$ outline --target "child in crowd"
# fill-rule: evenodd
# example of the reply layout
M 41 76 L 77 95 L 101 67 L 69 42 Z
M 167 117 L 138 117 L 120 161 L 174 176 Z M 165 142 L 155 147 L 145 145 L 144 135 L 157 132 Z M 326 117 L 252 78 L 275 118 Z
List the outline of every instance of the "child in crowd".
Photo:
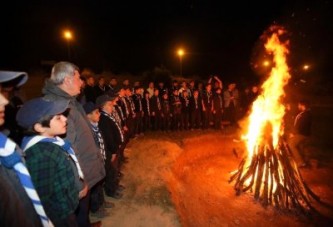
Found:
M 99 106 L 94 104 L 93 102 L 88 102 L 82 106 L 90 123 L 94 138 L 96 143 L 100 150 L 102 156 L 105 164 L 106 157 L 104 141 L 104 139 L 102 135 L 98 126 L 98 123 L 100 119 L 100 115 Z M 92 215 L 98 217 L 98 218 L 102 218 L 109 215 L 105 208 L 113 208 L 114 204 L 110 202 L 106 201 L 104 197 L 103 186 L 105 182 L 105 179 L 104 179 L 98 183 L 97 184 L 91 191 L 90 205 L 90 209 L 92 213 Z
M 114 110 L 114 106 L 118 100 L 118 96 L 113 96 L 111 97 L 107 95 L 103 95 L 96 98 L 96 103 L 101 109 L 101 115 L 100 120 L 98 124 L 104 139 L 105 145 L 106 156 L 105 165 L 106 174 L 104 188 L 106 196 L 112 197 L 119 200 L 122 196 L 121 190 L 119 186 L 119 180 L 118 173 L 120 172 L 119 167 L 120 149 L 121 145 L 124 141 L 124 135 L 120 125 L 111 113 L 116 110 Z
M 79 203 L 79 199 L 85 196 L 87 192 L 87 186 L 83 187 L 82 181 L 84 177 L 80 166 L 73 150 L 69 142 L 65 141 L 58 136 L 65 134 L 67 130 L 67 119 L 64 115 L 68 107 L 69 101 L 65 100 L 51 101 L 44 98 L 38 98 L 27 101 L 18 112 L 16 118 L 19 125 L 25 129 L 30 136 L 23 139 L 22 147 L 26 156 L 26 164 L 46 212 L 49 217 L 55 226 L 77 226 L 76 218 L 74 213 Z M 80 187 L 84 188 L 80 193 Z

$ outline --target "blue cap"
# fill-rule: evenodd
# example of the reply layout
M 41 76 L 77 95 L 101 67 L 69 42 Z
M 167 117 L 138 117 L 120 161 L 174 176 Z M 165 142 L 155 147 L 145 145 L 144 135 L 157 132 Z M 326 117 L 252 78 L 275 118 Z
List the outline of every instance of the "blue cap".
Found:
M 92 102 L 88 102 L 84 104 L 83 107 L 84 110 L 86 114 L 90 114 L 92 112 L 97 109 L 99 109 L 99 106 L 95 104 Z
M 106 102 L 115 100 L 118 96 L 114 95 L 112 96 L 106 95 L 102 95 L 98 97 L 97 97 L 96 101 L 96 105 L 100 107 L 102 107 Z
M 42 119 L 43 117 L 48 116 L 52 116 L 63 113 L 68 107 L 69 103 L 69 100 L 64 100 L 66 99 L 61 100 L 51 101 L 41 97 L 40 98 L 36 98 L 28 101 L 20 108 L 16 116 L 16 119 L 19 125 L 24 128 L 29 128 L 31 127 Z
M 27 73 L 23 72 L 9 71 L 2 71 L 1 69 L 0 74 L 0 83 L 11 83 L 11 82 L 17 87 L 21 86 L 22 85 L 28 80 L 28 76 Z

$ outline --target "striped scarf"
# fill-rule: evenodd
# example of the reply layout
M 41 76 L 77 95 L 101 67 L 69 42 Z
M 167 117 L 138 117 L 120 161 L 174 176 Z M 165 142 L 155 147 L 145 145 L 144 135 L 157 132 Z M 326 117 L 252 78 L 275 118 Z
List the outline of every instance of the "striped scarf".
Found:
M 23 140 L 22 145 L 22 149 L 25 151 L 31 147 L 32 146 L 39 142 L 48 142 L 53 143 L 59 146 L 69 154 L 71 158 L 74 162 L 76 166 L 79 176 L 82 179 L 84 179 L 84 176 L 81 167 L 75 154 L 74 151 L 71 146 L 70 142 L 59 137 L 50 138 L 42 136 L 34 136 L 30 137 L 25 137 Z
M 0 132 L 0 164 L 8 168 L 13 168 L 19 179 L 21 184 L 26 192 L 32 203 L 36 212 L 39 216 L 44 227 L 53 227 L 53 224 L 47 216 L 31 179 L 31 177 L 26 167 L 23 163 L 20 156 L 16 151 L 16 144 L 9 139 L 4 135 Z
M 119 124 L 118 125 L 116 118 L 115 120 L 114 116 L 103 111 L 101 111 L 101 115 L 102 114 L 112 120 L 116 125 L 121 137 L 121 142 L 124 142 L 124 136 Z
M 104 143 L 104 139 L 103 139 L 102 135 L 98 126 L 99 125 L 95 123 L 91 123 L 92 129 L 94 133 L 94 137 L 95 141 L 97 144 L 100 150 L 101 154 L 103 158 L 104 163 L 106 159 L 105 147 Z

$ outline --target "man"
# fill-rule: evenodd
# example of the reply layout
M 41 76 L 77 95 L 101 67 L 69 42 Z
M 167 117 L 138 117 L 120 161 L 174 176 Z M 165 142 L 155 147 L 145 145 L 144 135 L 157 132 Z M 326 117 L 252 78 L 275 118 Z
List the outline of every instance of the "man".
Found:
M 53 66 L 50 79 L 46 82 L 42 92 L 48 100 L 57 100 L 62 99 L 69 100 L 69 102 L 68 127 L 66 137 L 71 143 L 77 156 L 85 178 L 84 178 L 89 190 L 86 197 L 85 197 L 80 200 L 79 207 L 77 211 L 77 221 L 79 226 L 90 226 L 89 215 L 89 210 L 90 190 L 100 181 L 105 177 L 105 171 L 102 157 L 98 148 L 94 140 L 93 133 L 90 127 L 90 124 L 82 107 L 75 98 L 81 92 L 81 81 L 78 67 L 72 63 L 66 62 L 59 62 Z
M 298 108 L 299 112 L 296 116 L 294 122 L 294 126 L 293 131 L 290 135 L 290 138 L 289 143 L 291 151 L 299 168 L 309 167 L 309 157 L 308 153 L 304 149 L 308 141 L 311 134 L 312 120 L 311 113 L 308 102 L 304 100 L 298 102 Z
M 25 166 L 22 161 L 18 152 L 18 148 L 15 143 L 8 139 L 4 134 L 0 133 L 0 202 L 0 226 L 42 226 L 41 220 L 38 216 L 35 209 L 39 209 L 40 211 L 45 212 L 42 206 L 32 202 L 33 201 L 26 192 L 25 189 L 30 190 L 30 194 L 37 195 L 34 187 L 27 188 L 21 180 L 20 182 L 20 172 L 18 172 L 16 167 L 20 167 L 27 171 Z M 5 107 L 8 103 L 8 100 L 2 95 L 2 89 L 7 86 L 20 86 L 26 82 L 28 78 L 27 74 L 23 72 L 0 71 L 0 126 L 3 126 L 5 119 Z M 52 223 L 43 223 L 44 226 L 53 226 Z M 7 159 L 17 160 L 14 162 L 7 162 Z M 30 179 L 31 182 L 30 174 L 25 176 Z M 37 198 L 33 198 L 35 202 Z

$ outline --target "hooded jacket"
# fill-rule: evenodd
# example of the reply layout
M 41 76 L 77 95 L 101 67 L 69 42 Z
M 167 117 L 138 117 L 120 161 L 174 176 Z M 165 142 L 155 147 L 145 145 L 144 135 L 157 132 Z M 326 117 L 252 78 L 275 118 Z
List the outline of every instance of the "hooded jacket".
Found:
M 46 98 L 52 101 L 63 99 L 69 100 L 69 113 L 67 117 L 67 122 L 68 124 L 66 136 L 65 138 L 69 140 L 75 152 L 82 169 L 84 176 L 84 178 L 90 190 L 97 182 L 102 180 L 105 176 L 105 172 L 103 160 L 99 150 L 94 140 L 93 133 L 88 120 L 81 104 L 77 101 L 76 97 L 71 96 L 67 93 L 54 84 L 51 80 L 46 81 L 46 82 L 42 92 Z

